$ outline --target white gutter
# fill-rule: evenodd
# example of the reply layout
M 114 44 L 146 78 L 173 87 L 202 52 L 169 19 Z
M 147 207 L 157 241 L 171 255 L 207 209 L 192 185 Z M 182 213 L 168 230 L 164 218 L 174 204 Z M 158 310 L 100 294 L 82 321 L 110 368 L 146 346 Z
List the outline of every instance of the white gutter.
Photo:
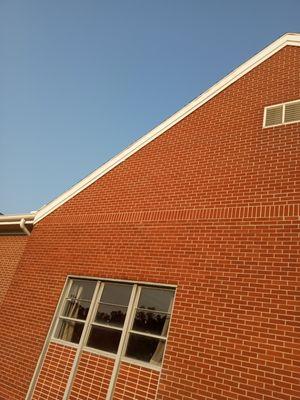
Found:
M 25 234 L 29 236 L 30 236 L 30 231 L 26 228 L 25 224 L 25 220 L 23 217 L 20 222 L 20 227 Z
M 29 225 L 33 225 L 33 221 L 36 214 L 36 212 L 32 212 L 31 214 L 26 214 L 4 215 L 0 215 L 0 234 L 16 234 L 16 231 L 20 230 L 20 233 L 23 233 L 29 236 L 30 234 L 30 230 L 26 227 Z M 10 228 L 14 228 L 15 226 L 15 231 Z
M 23 214 L 5 215 L 0 215 L 0 224 L 6 222 L 6 223 L 9 222 L 19 221 L 23 218 L 24 218 L 26 222 L 33 221 L 34 218 L 36 213 L 35 212 L 33 213 L 27 214 Z

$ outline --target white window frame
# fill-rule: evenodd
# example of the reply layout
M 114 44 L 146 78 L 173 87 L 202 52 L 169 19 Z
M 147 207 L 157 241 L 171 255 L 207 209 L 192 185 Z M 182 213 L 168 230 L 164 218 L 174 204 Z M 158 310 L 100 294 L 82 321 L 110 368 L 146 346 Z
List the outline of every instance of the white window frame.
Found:
M 279 126 L 292 124 L 300 122 L 300 119 L 295 121 L 285 122 L 285 111 L 286 105 L 292 104 L 295 103 L 300 102 L 300 99 L 296 99 L 298 100 L 288 101 L 290 102 L 281 103 L 273 105 L 267 106 L 264 108 L 263 125 L 263 127 L 264 129 L 271 128 Z M 266 117 L 267 111 L 273 108 L 280 107 L 278 106 L 283 106 L 282 119 L 281 123 L 272 125 L 267 125 L 266 127 Z
M 146 337 L 153 338 L 164 341 L 165 343 L 165 348 L 166 348 L 167 339 L 169 331 L 174 303 L 175 297 L 175 292 L 174 294 L 173 301 L 171 305 L 171 309 L 170 312 L 166 312 L 159 310 L 155 310 L 155 312 L 165 314 L 170 316 L 170 320 L 168 330 L 166 336 L 162 335 L 158 335 L 152 334 L 145 332 L 137 331 L 133 329 L 133 324 L 135 319 L 135 315 L 138 308 L 138 304 L 142 288 L 147 285 L 138 285 L 137 292 L 134 303 L 132 307 L 130 320 L 129 327 L 127 331 L 124 345 L 122 351 L 122 361 L 125 361 L 129 363 L 132 363 L 148 368 L 160 370 L 163 360 L 160 366 L 154 364 L 150 364 L 146 362 L 128 357 L 126 356 L 126 352 L 130 334 L 134 334 Z M 158 288 L 162 290 L 169 290 L 166 288 L 157 286 L 154 288 Z M 165 349 L 164 351 L 163 355 L 164 357 Z
M 111 400 L 112 398 L 121 362 L 125 362 L 144 367 L 148 369 L 159 371 L 161 370 L 166 349 L 168 336 L 170 328 L 176 292 L 176 285 L 160 284 L 149 282 L 132 281 L 113 279 L 72 275 L 68 275 L 66 279 L 64 287 L 61 293 L 55 313 L 34 374 L 25 400 L 31 400 L 43 362 L 50 344 L 55 343 L 68 347 L 76 348 L 77 350 L 66 388 L 64 396 L 62 400 L 67 400 L 71 392 L 73 382 L 75 378 L 81 354 L 84 351 L 100 355 L 115 360 L 106 400 Z M 164 336 L 150 334 L 146 332 L 138 332 L 132 329 L 136 311 L 142 287 L 151 287 L 159 289 L 163 289 L 174 292 L 173 300 L 170 311 L 164 313 L 169 315 L 170 319 L 167 334 Z M 104 287 L 105 283 L 128 284 L 132 285 L 132 289 L 124 323 L 122 328 L 114 327 L 99 323 L 94 322 L 95 317 Z M 97 281 L 90 304 L 90 307 L 86 319 L 84 320 L 62 316 L 63 309 L 73 280 L 80 280 Z M 165 346 L 162 361 L 160 365 L 153 364 L 125 356 L 130 333 L 136 333 L 142 336 L 153 337 L 165 341 Z M 117 353 L 112 353 L 87 346 L 87 342 L 92 326 L 101 326 L 122 331 L 118 347 Z M 58 324 L 61 319 L 70 320 L 75 322 L 79 322 L 84 324 L 79 343 L 75 343 L 54 337 Z

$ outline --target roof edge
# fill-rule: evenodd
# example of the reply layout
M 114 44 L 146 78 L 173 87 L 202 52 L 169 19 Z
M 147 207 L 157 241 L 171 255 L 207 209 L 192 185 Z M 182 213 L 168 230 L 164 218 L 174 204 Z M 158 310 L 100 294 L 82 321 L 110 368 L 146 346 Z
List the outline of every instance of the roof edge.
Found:
M 300 33 L 286 33 L 249 59 L 231 72 L 199 96 L 175 113 L 124 150 L 105 163 L 79 182 L 37 211 L 34 220 L 34 224 L 40 221 L 55 210 L 121 163 L 162 134 L 167 130 L 197 109 L 260 64 L 287 45 L 300 46 Z

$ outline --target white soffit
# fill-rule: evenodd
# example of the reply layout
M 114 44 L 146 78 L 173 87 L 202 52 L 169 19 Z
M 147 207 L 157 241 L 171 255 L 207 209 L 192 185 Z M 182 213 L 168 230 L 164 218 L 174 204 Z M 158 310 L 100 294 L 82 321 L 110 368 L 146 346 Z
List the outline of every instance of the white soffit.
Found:
M 35 216 L 34 223 L 38 222 L 66 202 L 86 188 L 111 170 L 125 160 L 184 118 L 211 99 L 223 90 L 287 45 L 296 46 L 300 46 L 300 33 L 287 33 L 282 36 L 230 73 L 214 85 L 163 122 L 110 160 L 101 166 L 89 175 L 52 201 L 47 204 L 40 209 Z

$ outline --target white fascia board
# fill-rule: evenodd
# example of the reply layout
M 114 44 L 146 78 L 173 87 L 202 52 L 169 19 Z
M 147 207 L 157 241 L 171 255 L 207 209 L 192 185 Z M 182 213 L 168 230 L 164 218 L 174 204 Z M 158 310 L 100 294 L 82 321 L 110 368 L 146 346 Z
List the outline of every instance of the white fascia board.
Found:
M 93 172 L 61 195 L 38 210 L 34 220 L 34 224 L 40 221 L 56 209 L 86 188 L 135 153 L 162 134 L 167 130 L 207 102 L 226 88 L 287 45 L 296 46 L 300 46 L 300 33 L 287 33 L 272 43 L 226 76 L 198 97 L 192 101 L 145 135 L 107 162 Z

